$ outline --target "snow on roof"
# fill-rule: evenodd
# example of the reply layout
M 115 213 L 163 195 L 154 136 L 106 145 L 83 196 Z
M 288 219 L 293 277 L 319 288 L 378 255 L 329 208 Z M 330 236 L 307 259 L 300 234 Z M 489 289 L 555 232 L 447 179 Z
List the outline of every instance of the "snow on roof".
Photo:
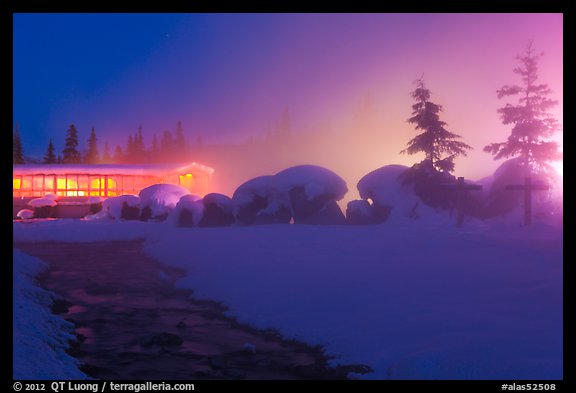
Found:
M 70 164 L 40 165 L 22 164 L 13 166 L 13 175 L 24 175 L 47 174 L 61 175 L 68 174 L 107 175 L 132 175 L 163 176 L 175 173 L 187 173 L 202 172 L 210 175 L 214 172 L 213 168 L 194 162 L 183 164 L 143 164 L 139 165 L 133 164 Z

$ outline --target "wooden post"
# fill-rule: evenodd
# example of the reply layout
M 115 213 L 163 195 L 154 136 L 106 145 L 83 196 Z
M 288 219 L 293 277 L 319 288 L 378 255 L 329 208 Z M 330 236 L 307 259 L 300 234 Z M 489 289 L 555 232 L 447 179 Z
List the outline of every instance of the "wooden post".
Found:
M 532 191 L 543 190 L 548 190 L 549 186 L 546 184 L 533 184 L 530 177 L 526 177 L 524 183 L 525 184 L 521 184 L 507 185 L 505 189 L 509 191 L 513 191 L 518 190 L 524 191 L 524 225 L 531 225 L 532 209 Z
M 456 227 L 460 228 L 463 224 L 464 218 L 464 191 L 475 191 L 482 190 L 482 186 L 479 185 L 467 184 L 464 181 L 464 177 L 457 177 L 457 184 L 446 184 L 441 186 L 456 192 L 456 206 L 457 210 Z

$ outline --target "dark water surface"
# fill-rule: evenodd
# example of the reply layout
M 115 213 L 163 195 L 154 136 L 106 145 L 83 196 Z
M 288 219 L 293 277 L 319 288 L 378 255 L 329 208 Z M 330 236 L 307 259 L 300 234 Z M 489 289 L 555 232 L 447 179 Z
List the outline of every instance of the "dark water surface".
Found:
M 193 300 L 191 290 L 174 289 L 175 280 L 183 275 L 183 271 L 161 265 L 142 255 L 142 241 L 120 241 L 116 242 L 65 243 L 50 242 L 14 244 L 20 249 L 49 263 L 49 269 L 39 277 L 43 287 L 57 294 L 61 299 L 54 304 L 53 311 L 75 324 L 78 342 L 74 343 L 69 353 L 83 364 L 82 369 L 86 374 L 99 379 L 173 380 L 226 379 L 344 379 L 348 371 L 363 372 L 363 366 L 342 366 L 335 369 L 326 366 L 326 359 L 320 348 L 312 348 L 297 342 L 283 340 L 275 331 L 261 331 L 239 324 L 223 315 L 224 307 L 214 302 Z

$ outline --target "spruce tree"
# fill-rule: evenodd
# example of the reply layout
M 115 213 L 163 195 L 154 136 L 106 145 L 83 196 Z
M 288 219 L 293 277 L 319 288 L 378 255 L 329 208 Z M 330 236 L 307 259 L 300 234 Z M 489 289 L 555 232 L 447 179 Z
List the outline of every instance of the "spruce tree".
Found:
M 43 161 L 44 164 L 54 164 L 58 163 L 58 160 L 55 154 L 55 149 L 51 138 L 49 142 L 46 153 L 45 153 Z
M 21 139 L 19 128 L 19 124 L 16 124 L 13 133 L 13 164 L 24 164 L 24 158 L 23 145 Z
M 88 139 L 88 149 L 85 156 L 85 163 L 90 164 L 95 164 L 99 162 L 99 154 L 97 144 L 97 138 L 95 132 L 94 127 L 92 127 L 90 135 Z
M 178 159 L 178 160 L 182 160 L 183 157 L 187 150 L 183 127 L 181 121 L 177 121 L 175 140 L 176 152 L 175 152 Z
M 165 130 L 162 135 L 160 142 L 160 149 L 161 153 L 162 161 L 167 162 L 173 162 L 174 158 L 173 156 L 175 148 L 174 149 L 175 143 L 172 134 L 169 130 Z
M 123 163 L 124 161 L 124 155 L 122 149 L 120 145 L 116 145 L 114 152 L 113 161 L 115 163 Z
M 156 133 L 153 136 L 151 148 L 150 153 L 150 161 L 154 163 L 160 161 L 160 156 L 159 158 L 160 150 Z
M 547 172 L 553 170 L 548 162 L 557 160 L 562 157 L 557 142 L 546 140 L 560 129 L 557 121 L 548 112 L 558 102 L 549 98 L 552 92 L 548 85 L 538 83 L 538 61 L 542 54 L 536 54 L 533 47 L 532 42 L 527 45 L 525 53 L 516 57 L 521 64 L 512 71 L 520 76 L 522 83 L 510 86 L 506 85 L 496 91 L 498 98 L 509 97 L 517 97 L 517 104 L 508 103 L 498 111 L 503 124 L 513 126 L 510 135 L 505 142 L 497 143 L 492 143 L 484 147 L 484 151 L 492 154 L 496 159 L 520 157 L 527 175 L 534 173 Z
M 103 163 L 108 164 L 112 161 L 112 158 L 110 154 L 110 151 L 108 143 L 106 142 L 104 146 L 104 150 L 102 160 Z
M 62 162 L 65 164 L 77 164 L 81 162 L 81 156 L 77 149 L 78 145 L 78 132 L 73 124 L 71 124 L 67 132 L 67 136 L 65 142 L 65 147 L 62 153 Z
M 408 123 L 415 124 L 415 129 L 424 131 L 408 142 L 408 147 L 400 152 L 411 155 L 421 152 L 425 153 L 425 161 L 428 161 L 432 168 L 445 172 L 452 172 L 454 169 L 454 159 L 460 155 L 467 156 L 467 150 L 472 148 L 465 143 L 455 140 L 462 137 L 449 131 L 444 128 L 447 124 L 439 119 L 439 114 L 442 110 L 442 106 L 434 103 L 430 101 L 430 91 L 425 86 L 422 77 L 415 82 L 417 86 L 415 90 L 411 92 L 411 96 L 417 101 L 412 107 L 413 111 L 412 116 L 408 119 Z

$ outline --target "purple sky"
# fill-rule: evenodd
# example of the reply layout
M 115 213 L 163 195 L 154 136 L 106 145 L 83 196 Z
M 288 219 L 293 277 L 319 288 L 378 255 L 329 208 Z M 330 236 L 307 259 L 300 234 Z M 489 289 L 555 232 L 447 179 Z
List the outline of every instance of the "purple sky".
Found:
M 159 14 L 15 14 L 14 19 L 14 122 L 19 122 L 26 155 L 42 155 L 51 136 L 60 152 L 68 124 L 75 123 L 85 144 L 90 127 L 94 126 L 101 142 L 125 144 L 127 136 L 142 124 L 145 136 L 171 129 L 181 120 L 190 139 L 202 134 L 207 141 L 242 140 L 249 135 L 263 135 L 269 122 L 277 120 L 285 107 L 289 107 L 296 132 L 304 132 L 318 126 L 344 127 L 350 123 L 363 97 L 370 94 L 388 140 L 400 151 L 416 132 L 406 121 L 410 114 L 412 82 L 423 74 L 435 102 L 444 106 L 443 118 L 451 131 L 459 134 L 476 149 L 467 157 L 456 161 L 459 175 L 476 178 L 489 174 L 499 164 L 481 150 L 486 143 L 504 141 L 511 130 L 500 123 L 496 110 L 506 102 L 497 99 L 495 92 L 501 85 L 519 82 L 512 70 L 517 64 L 515 58 L 532 39 L 537 50 L 546 53 L 540 62 L 540 82 L 550 85 L 559 104 L 553 112 L 562 123 L 563 53 L 563 14 Z M 408 164 L 422 158 L 396 155 L 374 158 L 375 165 L 398 163 Z

